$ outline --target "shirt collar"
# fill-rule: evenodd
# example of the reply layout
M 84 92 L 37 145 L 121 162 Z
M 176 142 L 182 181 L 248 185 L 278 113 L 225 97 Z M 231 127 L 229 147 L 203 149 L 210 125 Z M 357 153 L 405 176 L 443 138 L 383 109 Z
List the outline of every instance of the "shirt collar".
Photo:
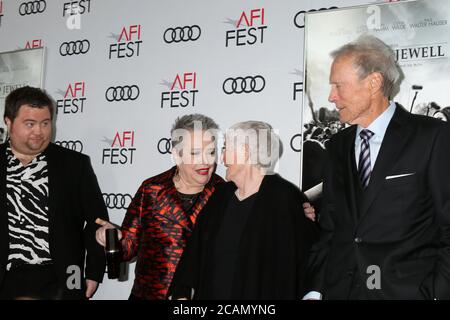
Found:
M 10 143 L 10 141 L 8 141 L 6 151 L 7 159 L 9 164 L 10 164 L 14 161 L 20 161 L 14 154 L 12 151 Z M 46 150 L 44 150 L 44 151 L 38 154 L 30 163 L 30 164 L 33 163 L 46 160 Z
M 390 102 L 389 107 L 372 122 L 366 129 L 367 129 L 371 131 L 376 135 L 374 136 L 383 137 L 391 120 L 394 114 L 396 107 L 396 106 L 395 102 L 391 101 Z M 359 134 L 364 128 L 359 125 L 358 124 L 357 129 L 356 137 L 359 137 Z

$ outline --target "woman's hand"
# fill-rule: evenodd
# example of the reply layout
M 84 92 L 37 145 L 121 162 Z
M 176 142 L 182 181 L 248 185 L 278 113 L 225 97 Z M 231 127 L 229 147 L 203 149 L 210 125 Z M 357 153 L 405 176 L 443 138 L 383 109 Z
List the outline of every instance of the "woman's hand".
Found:
M 303 203 L 303 207 L 305 216 L 310 219 L 310 220 L 315 221 L 316 217 L 315 211 L 314 207 L 308 202 L 304 202 L 306 203 Z
M 93 298 L 92 297 L 96 291 L 98 287 L 98 282 L 93 280 L 87 279 L 86 280 L 86 292 L 85 294 L 87 299 Z
M 99 225 L 101 225 L 101 226 L 96 232 L 96 239 L 98 243 L 104 247 L 106 246 L 106 239 L 105 234 L 107 229 L 114 229 L 114 228 L 118 229 L 118 237 L 120 241 L 122 238 L 122 234 L 119 227 L 107 221 L 97 218 L 95 222 Z

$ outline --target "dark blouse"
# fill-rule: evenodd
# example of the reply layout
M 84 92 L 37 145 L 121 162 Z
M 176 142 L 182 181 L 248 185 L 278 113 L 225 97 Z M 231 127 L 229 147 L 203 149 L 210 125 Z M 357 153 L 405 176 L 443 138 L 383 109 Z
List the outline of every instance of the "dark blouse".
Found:
M 186 194 L 179 192 L 177 192 L 178 197 L 181 203 L 181 205 L 183 209 L 186 213 L 190 215 L 192 212 L 193 214 L 192 210 L 201 193 L 191 194 Z
M 256 195 L 255 194 L 241 201 L 235 196 L 231 198 L 226 210 L 214 245 L 212 266 L 212 294 L 211 299 L 230 299 L 236 262 L 238 257 L 239 245 L 244 228 L 247 222 L 253 206 Z
M 200 213 L 194 230 L 179 262 L 169 294 L 174 299 L 185 297 L 200 300 L 208 299 L 227 298 L 234 300 L 243 300 L 301 299 L 306 292 L 306 268 L 310 247 L 317 237 L 317 231 L 314 225 L 303 213 L 302 203 L 308 200 L 297 187 L 277 175 L 264 176 L 264 178 L 249 212 L 246 208 L 238 209 L 232 203 L 235 199 L 236 186 L 231 182 L 219 185 L 213 195 Z M 246 223 L 238 219 L 236 210 L 248 215 Z

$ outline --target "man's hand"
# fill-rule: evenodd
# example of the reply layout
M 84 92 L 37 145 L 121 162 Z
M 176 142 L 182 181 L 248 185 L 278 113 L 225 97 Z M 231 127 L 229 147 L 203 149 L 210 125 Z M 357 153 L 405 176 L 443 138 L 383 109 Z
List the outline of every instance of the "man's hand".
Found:
M 98 286 L 98 282 L 94 281 L 95 280 L 86 279 L 86 298 L 91 299 L 94 294 L 96 291 Z
M 98 243 L 104 247 L 105 247 L 106 243 L 105 231 L 108 229 L 112 229 L 117 228 L 118 230 L 118 237 L 120 241 L 122 238 L 122 234 L 118 226 L 115 225 L 107 221 L 97 218 L 95 222 L 99 225 L 103 226 L 97 230 L 96 233 L 96 239 Z
M 313 221 L 315 221 L 316 217 L 315 210 L 313 206 L 308 202 L 304 202 L 306 203 L 303 203 L 304 213 L 306 217 Z

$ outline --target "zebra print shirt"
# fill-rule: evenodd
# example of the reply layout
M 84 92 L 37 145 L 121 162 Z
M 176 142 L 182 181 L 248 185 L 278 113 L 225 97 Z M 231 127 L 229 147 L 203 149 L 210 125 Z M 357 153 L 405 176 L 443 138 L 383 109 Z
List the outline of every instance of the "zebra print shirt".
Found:
M 13 154 L 9 146 L 7 152 L 8 165 L 7 166 L 7 202 L 9 237 L 9 255 L 8 259 L 7 270 L 26 264 L 44 264 L 51 263 L 51 259 L 49 247 L 48 210 L 48 196 L 49 196 L 47 163 L 45 154 L 41 153 L 31 162 L 25 166 Z

